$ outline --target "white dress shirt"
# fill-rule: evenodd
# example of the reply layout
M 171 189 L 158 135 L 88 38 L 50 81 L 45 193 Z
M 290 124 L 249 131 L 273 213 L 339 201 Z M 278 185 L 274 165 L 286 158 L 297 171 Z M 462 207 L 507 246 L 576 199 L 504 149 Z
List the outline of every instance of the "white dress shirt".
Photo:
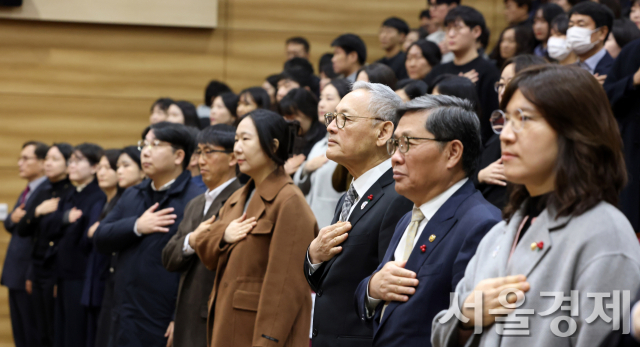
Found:
M 208 189 L 204 194 L 205 200 L 205 206 L 203 211 L 203 215 L 206 215 L 213 202 L 225 188 L 231 184 L 236 179 L 235 177 L 220 185 L 212 190 Z M 189 232 L 186 236 L 184 241 L 182 250 L 184 256 L 188 256 L 194 254 L 195 250 L 190 246 L 189 241 L 190 235 L 194 232 Z
M 380 178 L 386 172 L 391 168 L 391 160 L 390 158 L 372 168 L 356 179 L 351 182 L 358 196 L 356 201 L 352 204 L 347 220 L 365 194 Z M 309 257 L 308 252 L 307 253 L 307 259 L 310 265 L 310 276 L 319 268 L 322 263 L 312 264 Z
M 153 181 L 151 181 L 150 185 L 153 191 L 164 191 L 168 190 L 175 181 L 175 179 L 173 179 L 162 186 L 158 189 L 156 189 Z M 137 219 L 134 225 L 133 232 L 139 237 L 143 236 L 142 235 L 142 234 L 138 232 L 137 227 Z
M 413 242 L 412 249 L 416 245 L 424 229 L 429 221 L 447 200 L 468 181 L 468 178 L 464 178 L 453 185 L 439 195 L 418 207 L 425 217 L 420 223 Z M 410 224 L 409 223 L 402 236 L 394 252 L 394 259 L 402 259 L 404 256 L 404 252 L 407 241 L 407 230 Z M 368 318 L 371 318 L 375 312 L 375 308 L 383 300 L 379 299 L 375 299 L 369 296 L 368 287 L 367 285 L 367 300 L 366 305 Z

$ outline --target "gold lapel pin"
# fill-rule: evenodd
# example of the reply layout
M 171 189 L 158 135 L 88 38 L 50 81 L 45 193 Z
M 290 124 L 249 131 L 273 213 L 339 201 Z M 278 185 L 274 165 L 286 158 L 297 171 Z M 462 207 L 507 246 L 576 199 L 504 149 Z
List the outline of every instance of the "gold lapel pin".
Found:
M 436 238 L 436 237 L 433 233 L 429 238 L 429 242 L 433 242 Z

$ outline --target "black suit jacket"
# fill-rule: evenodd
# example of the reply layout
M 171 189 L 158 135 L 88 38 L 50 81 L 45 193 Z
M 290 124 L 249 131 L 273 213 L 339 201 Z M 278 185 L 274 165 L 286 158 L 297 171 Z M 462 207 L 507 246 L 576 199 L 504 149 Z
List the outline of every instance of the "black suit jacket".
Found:
M 608 52 L 605 52 L 605 54 L 601 59 L 596 66 L 594 70 L 594 74 L 604 75 L 608 75 L 608 74 L 612 67 L 615 60 Z
M 182 250 L 186 236 L 197 228 L 199 224 L 213 216 L 217 216 L 220 209 L 231 195 L 243 185 L 236 179 L 219 193 L 204 216 L 203 213 L 206 202 L 204 194 L 200 195 L 191 201 L 185 209 L 183 221 L 181 222 L 177 232 L 169 241 L 163 250 L 162 255 L 163 264 L 166 269 L 173 272 L 181 272 L 174 319 L 174 346 L 207 347 L 208 300 L 215 280 L 215 271 L 209 271 L 195 254 L 185 257 Z
M 342 252 L 320 266 L 313 274 L 309 275 L 310 264 L 305 258 L 304 273 L 310 286 L 316 293 L 313 321 L 312 341 L 313 347 L 328 346 L 338 346 L 363 347 L 372 345 L 373 330 L 364 323 L 353 309 L 353 295 L 360 281 L 368 276 L 378 267 L 384 256 L 397 224 L 401 217 L 412 208 L 413 204 L 395 191 L 395 182 L 390 168 L 378 180 L 359 200 L 349 218 L 352 228 L 347 239 L 342 245 Z M 344 197 L 343 195 L 337 206 L 333 224 L 338 220 Z M 368 196 L 373 197 L 362 209 L 363 202 L 368 201 Z

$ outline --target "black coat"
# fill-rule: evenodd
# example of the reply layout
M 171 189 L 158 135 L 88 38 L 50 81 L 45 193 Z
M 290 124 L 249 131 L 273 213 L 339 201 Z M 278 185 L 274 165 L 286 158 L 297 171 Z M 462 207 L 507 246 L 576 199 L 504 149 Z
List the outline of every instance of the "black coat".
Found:
M 619 126 L 623 142 L 625 159 L 629 182 L 622 192 L 620 198 L 620 208 L 629 220 L 636 232 L 640 232 L 640 86 L 634 86 L 633 77 L 640 67 L 640 39 L 636 39 L 625 46 L 609 71 L 604 86 Z
M 482 194 L 485 199 L 501 210 L 504 208 L 507 202 L 507 190 L 506 186 L 502 186 L 478 182 L 478 173 L 496 161 L 501 158 L 501 150 L 499 136 L 500 135 L 494 134 L 487 142 L 481 154 L 477 169 L 476 170 L 472 177 L 473 182 L 475 186 Z
M 364 324 L 353 308 L 353 296 L 360 281 L 369 276 L 378 267 L 384 256 L 397 224 L 403 215 L 412 209 L 413 204 L 395 191 L 395 182 L 390 168 L 378 180 L 359 200 L 349 218 L 352 228 L 347 239 L 342 245 L 342 252 L 323 264 L 310 277 L 309 272 L 310 263 L 305 258 L 304 265 L 304 273 L 310 286 L 316 293 L 315 305 L 313 318 L 312 343 L 314 347 L 331 346 L 367 347 L 372 345 L 373 335 L 372 329 Z M 338 220 L 344 198 L 344 194 L 337 205 L 333 223 Z M 362 203 L 372 194 L 372 200 L 362 209 Z
M 147 180 L 126 190 L 118 203 L 111 212 L 101 223 L 94 235 L 94 244 L 100 252 L 107 254 L 118 251 L 118 268 L 115 273 L 114 304 L 112 309 L 111 346 L 163 346 L 167 343 L 164 334 L 173 317 L 179 279 L 179 274 L 165 271 L 161 259 L 161 253 L 170 238 L 175 234 L 182 219 L 184 210 L 188 202 L 204 191 L 192 183 L 190 172 L 184 171 L 159 200 L 159 210 L 173 206 L 177 218 L 168 233 L 153 233 L 148 235 L 138 236 L 134 233 L 134 226 L 138 218 L 155 203 L 154 198 L 157 194 L 151 189 L 151 181 Z

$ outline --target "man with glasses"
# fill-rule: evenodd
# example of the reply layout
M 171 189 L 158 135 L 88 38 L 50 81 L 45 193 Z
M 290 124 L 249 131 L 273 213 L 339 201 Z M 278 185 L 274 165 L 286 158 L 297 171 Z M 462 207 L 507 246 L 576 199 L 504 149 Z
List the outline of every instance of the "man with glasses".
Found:
M 353 312 L 353 294 L 359 282 L 373 271 L 379 264 L 386 250 L 397 222 L 412 207 L 410 202 L 395 192 L 392 170 L 386 143 L 392 136 L 397 119 L 396 112 L 402 101 L 388 86 L 374 83 L 355 82 L 351 92 L 344 97 L 337 106 L 335 112 L 325 115 L 328 137 L 327 158 L 344 166 L 354 178 L 348 191 L 337 204 L 332 225 L 323 228 L 309 246 L 304 266 L 304 273 L 311 287 L 316 293 L 312 330 L 312 346 L 338 346 L 345 343 L 351 346 L 371 346 L 373 332 Z
M 22 237 L 15 233 L 17 225 L 26 214 L 25 207 L 28 200 L 46 179 L 44 175 L 44 160 L 49 148 L 46 144 L 34 141 L 24 143 L 18 161 L 19 177 L 28 181 L 27 187 L 21 193 L 12 211 L 4 222 L 5 230 L 12 234 L 7 250 L 0 283 L 9 289 L 9 306 L 14 342 L 17 347 L 38 345 L 38 337 L 32 333 L 37 330 L 34 309 L 30 298 L 31 290 L 30 282 L 27 277 L 27 271 L 31 262 L 32 241 L 30 237 Z
M 207 187 L 207 191 L 194 199 L 185 207 L 184 218 L 174 236 L 169 240 L 162 253 L 162 260 L 165 268 L 169 271 L 181 273 L 173 327 L 167 333 L 174 346 L 182 346 L 207 347 L 207 334 L 208 300 L 215 277 L 215 271 L 209 271 L 200 261 L 193 248 L 197 234 L 207 229 L 216 218 L 220 209 L 231 195 L 242 186 L 236 177 L 236 160 L 233 151 L 235 140 L 235 128 L 225 124 L 217 124 L 203 129 L 197 136 L 197 148 L 195 152 L 203 181 Z
M 401 117 L 392 139 L 388 141 L 388 151 L 391 156 L 396 191 L 413 203 L 413 209 L 400 219 L 382 262 L 373 274 L 360 282 L 355 297 L 359 317 L 374 329 L 373 346 L 430 346 L 431 334 L 431 322 L 438 312 L 449 307 L 450 297 L 483 236 L 501 220 L 500 211 L 484 199 L 469 178 L 475 170 L 480 153 L 480 125 L 472 104 L 465 100 L 449 96 L 423 96 L 410 101 L 399 111 Z
M 165 346 L 167 341 L 164 336 L 173 318 L 180 274 L 167 272 L 162 265 L 161 256 L 162 250 L 178 229 L 186 205 L 203 191 L 192 182 L 190 172 L 186 169 L 193 152 L 194 140 L 185 125 L 160 122 L 147 128 L 140 143 L 142 168 L 149 179 L 138 185 L 127 189 L 114 208 L 101 223 L 94 235 L 94 242 L 98 250 L 106 254 L 118 252 L 118 270 L 115 274 L 114 297 L 114 306 L 112 310 L 112 330 L 109 346 Z
M 489 121 L 489 117 L 492 111 L 498 108 L 498 98 L 494 86 L 499 79 L 500 73 L 493 62 L 488 61 L 478 54 L 476 42 L 487 29 L 484 17 L 476 10 L 467 6 L 458 6 L 447 13 L 444 23 L 446 36 L 445 40 L 450 50 L 454 55 L 454 61 L 436 66 L 424 79 L 428 86 L 433 86 L 436 78 L 444 74 L 472 76 L 477 89 L 480 106 L 483 114 L 479 115 L 481 120 L 481 135 L 484 144 L 493 133 Z

